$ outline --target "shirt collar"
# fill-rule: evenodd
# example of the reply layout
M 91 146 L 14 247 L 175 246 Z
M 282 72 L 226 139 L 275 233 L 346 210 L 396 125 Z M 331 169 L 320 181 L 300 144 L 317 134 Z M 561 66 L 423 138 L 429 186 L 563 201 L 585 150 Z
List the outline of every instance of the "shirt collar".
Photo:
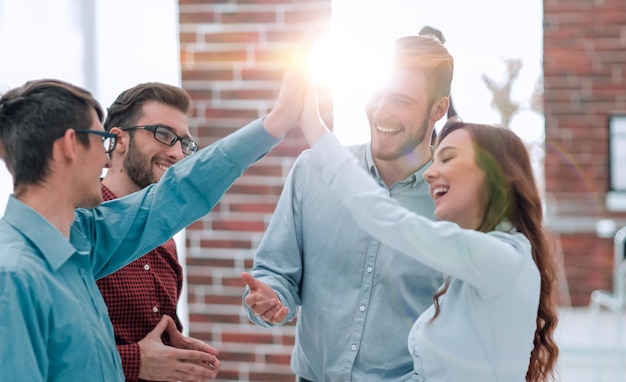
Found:
M 47 262 L 51 268 L 55 271 L 63 265 L 76 251 L 76 250 L 66 237 L 63 236 L 59 230 L 37 212 L 29 206 L 23 203 L 11 195 L 8 201 L 3 219 L 18 231 L 36 247 L 41 255 Z
M 431 159 L 423 166 L 416 171 L 405 178 L 401 183 L 405 184 L 409 184 L 414 187 L 420 184 L 424 181 L 423 175 L 430 166 L 432 162 L 432 156 Z M 366 144 L 366 152 L 365 156 L 366 164 L 367 168 L 372 176 L 382 185 L 385 184 L 381 177 L 379 172 L 375 165 L 371 149 L 371 143 Z

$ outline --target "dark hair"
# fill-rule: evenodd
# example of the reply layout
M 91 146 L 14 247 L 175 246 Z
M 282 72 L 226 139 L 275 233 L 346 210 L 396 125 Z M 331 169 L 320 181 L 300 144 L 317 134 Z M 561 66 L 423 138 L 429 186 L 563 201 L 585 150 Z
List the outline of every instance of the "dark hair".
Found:
M 444 37 L 441 31 L 440 30 L 430 26 L 425 26 L 419 31 L 419 35 L 423 36 L 430 35 L 435 36 L 443 45 L 446 42 Z
M 13 176 L 14 186 L 38 184 L 44 180 L 49 173 L 49 167 L 54 141 L 63 136 L 67 129 L 89 129 L 93 122 L 91 110 L 95 110 L 100 122 L 103 117 L 103 111 L 99 104 L 87 90 L 59 80 L 43 79 L 28 82 L 21 86 L 10 90 L 0 97 L 0 140 L 3 146 L 2 155 L 8 169 Z M 77 134 L 77 139 L 86 146 L 89 147 L 88 135 Z
M 121 93 L 107 110 L 107 116 L 104 125 L 105 130 L 109 131 L 114 127 L 125 127 L 133 125 L 141 118 L 142 106 L 147 102 L 154 101 L 162 103 L 177 109 L 187 115 L 190 111 L 191 107 L 191 100 L 189 94 L 183 89 L 171 85 L 155 82 L 139 84 Z
M 541 279 L 541 289 L 534 341 L 534 347 L 530 356 L 530 362 L 525 381 L 533 382 L 546 381 L 553 376 L 558 354 L 558 348 L 553 338 L 558 320 L 556 296 L 557 268 L 546 231 L 542 225 L 543 217 L 541 200 L 536 186 L 528 152 L 525 145 L 517 135 L 508 129 L 485 125 L 458 122 L 446 125 L 439 134 L 438 143 L 443 141 L 453 131 L 463 129 L 469 132 L 476 151 L 475 162 L 486 173 L 486 182 L 487 204 L 478 231 L 485 232 L 493 231 L 500 222 L 508 221 L 530 241 L 533 259 L 539 271 Z M 448 278 L 443 288 L 435 294 L 434 299 L 437 317 L 440 307 L 437 299 L 446 292 L 449 282 Z

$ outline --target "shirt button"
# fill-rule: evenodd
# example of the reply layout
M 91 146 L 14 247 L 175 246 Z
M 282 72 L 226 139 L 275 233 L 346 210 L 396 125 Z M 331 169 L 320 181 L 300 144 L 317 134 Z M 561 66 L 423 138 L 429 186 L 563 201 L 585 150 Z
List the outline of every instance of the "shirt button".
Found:
M 351 348 L 353 351 L 357 349 L 357 346 L 356 345 L 352 345 Z
M 80 270 L 81 274 L 85 274 L 86 272 L 85 268 L 83 267 L 82 266 Z
M 370 267 L 369 267 L 365 270 L 369 273 L 373 272 L 372 271 L 372 268 Z
M 144 265 L 144 270 L 148 271 L 150 268 L 151 267 L 147 264 Z
M 157 308 L 156 306 L 152 308 L 153 312 L 156 313 L 157 313 L 159 309 L 158 310 L 158 306 Z
M 365 311 L 365 306 L 360 306 L 359 310 L 362 312 Z

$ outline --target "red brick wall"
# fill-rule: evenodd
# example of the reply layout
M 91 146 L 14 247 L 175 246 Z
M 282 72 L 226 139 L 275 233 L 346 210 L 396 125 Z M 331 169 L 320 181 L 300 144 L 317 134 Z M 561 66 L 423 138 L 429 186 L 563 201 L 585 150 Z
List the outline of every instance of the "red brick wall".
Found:
M 590 292 L 597 288 L 611 289 L 612 255 L 612 240 L 598 238 L 595 233 L 595 222 L 602 218 L 618 219 L 618 225 L 624 225 L 626 215 L 607 212 L 604 202 L 609 183 L 608 150 L 608 117 L 612 111 L 626 110 L 626 2 L 622 0 L 544 0 L 544 98 L 546 133 L 545 175 L 550 227 L 561 234 L 565 264 L 573 305 L 588 305 Z
M 243 177 L 236 182 L 210 214 L 187 229 L 190 335 L 207 341 L 220 351 L 221 368 L 218 380 L 253 381 L 293 381 L 294 377 L 289 366 L 291 348 L 294 342 L 294 324 L 272 329 L 264 329 L 251 325 L 241 306 L 241 297 L 245 287 L 239 277 L 241 272 L 252 268 L 254 252 L 270 219 L 287 174 L 296 156 L 307 146 L 299 131 L 293 131 L 265 158 L 251 167 Z M 263 116 L 271 109 L 292 50 L 307 29 L 322 30 L 329 25 L 331 13 L 330 0 L 179 0 L 182 83 L 193 99 L 194 110 L 191 122 L 192 133 L 203 147 L 232 132 L 253 119 Z M 321 105 L 326 121 L 331 124 L 332 104 L 329 94 L 321 94 Z

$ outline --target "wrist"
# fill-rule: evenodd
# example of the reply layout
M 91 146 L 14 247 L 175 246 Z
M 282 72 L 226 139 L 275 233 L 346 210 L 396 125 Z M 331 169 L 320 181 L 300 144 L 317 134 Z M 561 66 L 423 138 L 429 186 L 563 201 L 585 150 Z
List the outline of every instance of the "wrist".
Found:
M 264 117 L 263 121 L 263 125 L 266 131 L 271 135 L 278 138 L 284 135 L 290 127 L 288 123 L 286 123 L 284 118 L 279 115 L 281 114 L 272 110 Z

